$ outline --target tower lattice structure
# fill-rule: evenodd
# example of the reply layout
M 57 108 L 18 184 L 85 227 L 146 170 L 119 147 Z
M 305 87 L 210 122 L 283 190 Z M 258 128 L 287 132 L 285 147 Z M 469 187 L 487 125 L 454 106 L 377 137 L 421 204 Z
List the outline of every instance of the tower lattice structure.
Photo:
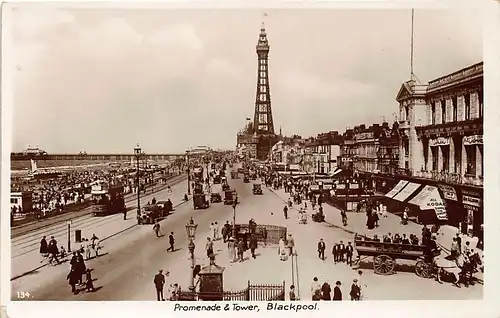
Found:
M 256 51 L 258 59 L 257 86 L 253 130 L 253 138 L 257 142 L 256 147 L 256 157 L 260 160 L 264 160 L 268 159 L 271 148 L 277 141 L 277 136 L 275 135 L 271 103 L 269 76 L 269 69 L 268 58 L 270 47 L 268 42 L 266 30 L 263 22 L 260 32 L 258 42 L 256 46 Z
M 270 49 L 264 24 L 262 24 L 258 42 L 256 46 L 256 51 L 258 58 L 258 67 L 257 86 L 255 107 L 254 116 L 254 132 L 259 136 L 274 136 L 274 128 L 272 112 L 269 79 L 268 56 Z

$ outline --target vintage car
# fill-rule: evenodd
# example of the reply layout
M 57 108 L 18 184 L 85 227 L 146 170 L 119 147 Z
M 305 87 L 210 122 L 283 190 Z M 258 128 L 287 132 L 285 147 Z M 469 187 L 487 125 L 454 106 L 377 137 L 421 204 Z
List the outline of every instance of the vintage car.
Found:
M 220 194 L 218 193 L 211 193 L 210 202 L 213 203 L 218 203 L 222 202 L 222 198 Z
M 171 201 L 159 201 L 155 204 L 162 210 L 162 217 L 165 217 L 169 215 L 169 213 L 173 211 L 173 206 Z
M 253 184 L 253 186 L 252 191 L 254 195 L 261 195 L 263 194 L 261 186 L 261 184 Z
M 230 190 L 230 186 L 226 183 L 223 183 L 225 184 L 222 184 L 222 190 L 225 191 Z
M 155 223 L 156 220 L 162 217 L 162 210 L 158 205 L 154 204 L 150 204 L 141 208 L 138 224 L 151 224 Z
M 230 190 L 226 190 L 224 193 L 224 203 L 225 205 L 229 205 L 233 204 L 234 200 L 234 191 Z
M 244 183 L 249 183 L 250 181 L 249 175 L 247 174 L 245 174 L 243 180 Z
M 209 203 L 207 199 L 206 198 L 205 194 L 194 194 L 193 199 L 193 203 L 194 209 L 205 209 L 209 207 Z

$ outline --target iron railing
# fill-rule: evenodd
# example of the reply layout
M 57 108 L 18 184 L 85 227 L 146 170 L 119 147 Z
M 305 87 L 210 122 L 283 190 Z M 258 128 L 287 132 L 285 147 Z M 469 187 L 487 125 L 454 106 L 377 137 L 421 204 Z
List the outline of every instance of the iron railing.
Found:
M 260 284 L 252 285 L 248 280 L 248 287 L 242 290 L 214 292 L 202 292 L 198 293 L 189 291 L 181 291 L 177 300 L 182 301 L 209 300 L 230 301 L 285 301 L 285 281 L 281 284 Z

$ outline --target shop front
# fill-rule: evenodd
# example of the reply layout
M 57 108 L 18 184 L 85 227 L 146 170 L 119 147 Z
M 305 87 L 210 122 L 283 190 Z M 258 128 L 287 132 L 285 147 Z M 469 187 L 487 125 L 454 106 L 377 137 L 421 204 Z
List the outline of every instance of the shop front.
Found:
M 459 200 L 459 191 L 454 186 L 446 184 L 437 184 L 438 187 L 442 195 L 446 208 L 448 212 L 448 217 L 447 224 L 461 229 L 461 223 L 465 221 L 466 215 L 465 209 Z
M 467 235 L 480 236 L 480 228 L 484 221 L 484 211 L 482 193 L 476 190 L 462 189 L 462 203 L 466 213 L 464 223 L 467 224 L 463 226 L 463 234 L 465 231 Z

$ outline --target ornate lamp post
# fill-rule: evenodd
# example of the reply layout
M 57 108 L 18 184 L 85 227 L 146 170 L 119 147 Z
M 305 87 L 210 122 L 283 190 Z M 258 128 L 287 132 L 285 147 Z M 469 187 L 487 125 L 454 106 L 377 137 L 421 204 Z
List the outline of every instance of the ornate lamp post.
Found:
M 139 225 L 140 223 L 140 182 L 139 173 L 140 167 L 139 162 L 141 153 L 141 149 L 138 143 L 134 149 L 134 154 L 136 158 L 137 165 L 136 172 L 137 195 L 137 221 Z
M 232 206 L 233 210 L 233 223 L 232 234 L 233 238 L 236 238 L 236 225 L 235 218 L 236 214 L 235 214 L 237 203 L 237 195 L 236 198 L 234 198 Z
M 190 169 L 189 156 L 189 152 L 187 149 L 186 153 L 186 157 L 187 173 L 188 177 L 187 182 L 187 194 L 189 195 L 191 194 L 190 185 L 191 182 L 190 177 Z
M 195 245 L 194 240 L 198 224 L 195 224 L 193 218 L 191 218 L 189 222 L 185 225 L 186 229 L 186 231 L 189 241 L 188 247 L 191 257 L 191 283 L 189 287 L 190 292 L 194 292 L 195 291 L 194 280 L 194 276 L 195 260 L 194 255 Z
M 68 230 L 68 243 L 67 241 L 68 252 L 71 252 L 71 228 L 72 220 L 68 220 L 67 222 Z

